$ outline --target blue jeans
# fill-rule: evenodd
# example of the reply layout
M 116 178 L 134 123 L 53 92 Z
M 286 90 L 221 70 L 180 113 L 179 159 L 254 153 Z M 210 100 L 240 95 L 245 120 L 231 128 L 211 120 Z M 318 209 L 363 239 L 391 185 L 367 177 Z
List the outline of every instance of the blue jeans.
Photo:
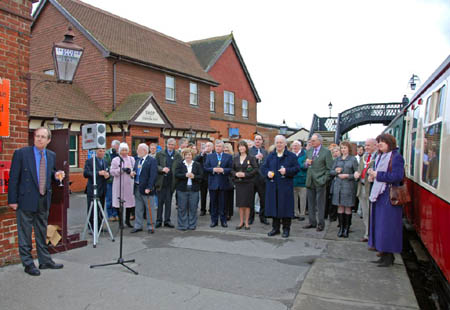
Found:
M 199 200 L 199 191 L 177 191 L 178 203 L 178 222 L 177 229 L 184 230 L 188 229 L 193 230 L 196 228 L 197 222 L 197 211 Z
M 118 215 L 118 209 L 112 207 L 112 183 L 107 183 L 107 187 L 106 198 L 105 197 L 106 202 L 106 206 L 107 214 L 108 218 L 115 217 L 119 216 Z

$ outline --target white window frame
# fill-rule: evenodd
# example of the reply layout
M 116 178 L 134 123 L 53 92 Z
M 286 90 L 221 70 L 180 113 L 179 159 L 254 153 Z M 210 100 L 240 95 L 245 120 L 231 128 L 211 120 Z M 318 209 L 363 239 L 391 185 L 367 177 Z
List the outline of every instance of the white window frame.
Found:
M 242 101 L 242 117 L 245 118 L 249 118 L 249 114 L 248 101 L 244 99 Z
M 210 91 L 210 112 L 215 112 L 215 91 Z
M 190 82 L 189 87 L 190 97 L 189 95 L 190 100 L 189 98 L 190 105 L 197 106 L 198 106 L 198 84 L 193 82 Z M 195 86 L 195 92 L 193 92 L 192 87 Z
M 175 100 L 176 96 L 176 88 L 175 77 L 167 75 L 165 77 L 165 96 L 166 100 L 173 101 L 177 101 Z M 168 80 L 171 79 L 173 80 L 173 87 L 170 87 L 170 85 L 168 85 Z M 172 90 L 172 97 L 168 97 L 168 90 Z
M 229 91 L 224 91 L 224 114 L 234 115 L 235 114 L 234 103 L 234 93 Z

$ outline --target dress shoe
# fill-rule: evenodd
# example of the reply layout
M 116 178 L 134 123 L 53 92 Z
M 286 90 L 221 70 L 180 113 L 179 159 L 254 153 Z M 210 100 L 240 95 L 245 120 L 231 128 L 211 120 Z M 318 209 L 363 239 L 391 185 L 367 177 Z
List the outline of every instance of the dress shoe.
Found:
M 200 216 L 205 216 L 206 215 L 206 211 L 201 211 L 200 214 Z
M 245 229 L 246 230 L 250 230 L 250 226 L 245 226 L 244 230 Z
M 163 225 L 161 223 L 156 223 L 155 228 L 159 228 Z
M 42 264 L 39 265 L 39 269 L 61 269 L 63 268 L 63 264 L 58 264 L 52 261 L 53 262 Z
M 269 232 L 268 235 L 268 236 L 272 237 L 270 236 L 274 236 L 280 234 L 280 230 L 272 229 L 273 230 Z
M 154 229 L 149 229 L 148 232 L 148 234 L 153 234 L 154 233 Z
M 225 228 L 228 227 L 228 226 L 226 222 L 223 222 L 222 221 L 221 226 Z
M 230 221 L 231 220 L 231 216 L 227 216 L 227 221 Z
M 378 267 L 388 267 L 392 265 L 393 265 L 395 258 L 393 254 L 394 253 L 385 253 L 385 255 L 381 258 L 384 258 L 382 262 L 380 263 L 379 263 Z
M 133 228 L 133 224 L 132 226 L 130 222 L 128 222 L 126 223 L 127 227 L 132 228 Z
M 217 226 L 219 224 L 217 223 L 211 223 L 210 226 L 212 228 Z
M 254 221 L 254 218 L 250 218 L 249 221 L 249 225 L 252 225 Z
M 309 224 L 302 227 L 305 229 L 317 228 L 316 227 L 316 225 Z
M 131 230 L 130 233 L 136 233 L 142 231 L 142 229 L 139 229 L 135 228 Z
M 289 229 L 283 229 L 282 237 L 284 238 L 288 238 L 289 236 Z
M 32 265 L 25 266 L 25 267 L 24 271 L 30 275 L 33 276 L 38 276 L 40 275 L 40 271 L 38 270 L 34 264 L 30 264 Z
M 165 224 L 164 222 L 164 227 L 172 228 L 176 227 L 170 222 L 166 222 Z
M 243 228 L 244 226 L 244 224 L 242 224 L 240 225 L 235 227 L 236 230 L 239 230 Z
M 319 232 L 324 230 L 324 227 L 322 225 L 318 225 L 316 229 L 316 231 L 318 231 Z
M 269 224 L 268 220 L 264 217 L 260 217 L 260 221 L 262 224 L 269 225 Z
M 305 217 L 300 216 L 298 219 L 298 221 L 304 221 L 305 219 Z
M 376 248 L 372 247 L 370 247 L 369 246 L 368 251 L 376 251 Z
M 368 242 L 368 239 L 367 238 L 364 238 L 360 239 L 360 242 Z

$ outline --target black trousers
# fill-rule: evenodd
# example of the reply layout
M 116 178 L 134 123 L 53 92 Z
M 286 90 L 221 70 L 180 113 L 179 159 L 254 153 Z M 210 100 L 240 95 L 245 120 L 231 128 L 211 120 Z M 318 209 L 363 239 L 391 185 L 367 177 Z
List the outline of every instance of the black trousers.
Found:
M 201 206 L 201 210 L 202 212 L 206 212 L 207 197 L 208 191 L 208 182 L 207 180 L 203 180 L 200 185 Z M 208 212 L 210 212 L 210 205 L 208 208 Z
M 98 208 L 97 212 L 98 216 L 98 226 L 99 228 L 103 219 L 103 218 L 102 214 L 100 210 L 100 206 L 98 204 L 97 208 Z M 91 229 L 95 228 L 94 227 L 93 223 L 94 215 L 94 208 L 93 208 L 90 215 L 89 222 Z M 105 202 L 106 194 L 103 195 L 98 197 L 101 204 L 103 208 L 104 211 L 105 209 Z M 89 212 L 89 210 L 91 203 L 93 200 L 93 196 L 87 196 L 87 212 Z
M 233 216 L 234 212 L 233 213 L 234 205 L 234 189 L 230 189 L 232 190 L 226 190 L 225 193 L 225 211 L 224 209 L 225 215 L 226 217 L 230 217 Z
M 260 203 L 260 209 L 259 214 L 260 218 L 266 217 L 265 216 L 265 195 L 266 185 L 264 180 L 262 179 L 257 178 L 254 184 L 254 188 L 255 194 L 253 198 L 253 206 L 250 210 L 250 219 L 254 219 L 255 215 L 255 206 L 254 208 L 255 203 L 255 199 L 256 193 L 259 195 Z
M 38 202 L 38 208 L 36 212 L 23 211 L 19 207 L 16 211 L 18 236 L 19 252 L 23 266 L 27 266 L 33 264 L 33 258 L 31 253 L 32 249 L 32 230 L 34 226 L 36 246 L 39 264 L 44 264 L 52 262 L 46 242 L 48 217 L 49 211 L 49 206 L 47 206 L 47 195 L 44 196 L 41 196 Z
M 156 224 L 166 223 L 170 223 L 171 221 L 171 213 L 172 199 L 173 193 L 171 189 L 171 185 L 170 184 L 166 186 L 164 184 L 158 194 L 158 202 L 157 219 Z M 164 220 L 163 217 L 163 210 L 164 212 Z
M 291 218 L 275 218 L 274 216 L 272 223 L 272 228 L 279 231 L 280 229 L 280 222 L 283 226 L 283 230 L 284 229 L 290 230 L 291 222 Z

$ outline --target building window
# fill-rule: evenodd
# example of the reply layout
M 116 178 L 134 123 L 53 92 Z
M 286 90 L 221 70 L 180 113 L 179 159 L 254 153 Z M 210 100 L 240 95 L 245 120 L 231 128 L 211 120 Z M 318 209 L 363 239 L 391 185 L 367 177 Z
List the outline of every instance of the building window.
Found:
M 248 101 L 246 100 L 242 100 L 242 117 L 247 118 L 248 118 Z
M 198 87 L 196 83 L 190 82 L 190 104 L 193 105 L 198 105 Z
M 49 70 L 44 70 L 44 74 L 52 76 L 56 75 L 55 74 L 54 69 L 47 69 Z
M 215 93 L 214 91 L 210 91 L 210 111 L 213 112 L 215 111 Z
M 175 101 L 175 78 L 171 76 L 166 76 L 166 100 Z
M 224 91 L 224 114 L 227 114 L 234 115 L 234 92 Z
M 69 138 L 69 163 L 70 167 L 78 167 L 78 136 L 76 135 L 70 135 Z

